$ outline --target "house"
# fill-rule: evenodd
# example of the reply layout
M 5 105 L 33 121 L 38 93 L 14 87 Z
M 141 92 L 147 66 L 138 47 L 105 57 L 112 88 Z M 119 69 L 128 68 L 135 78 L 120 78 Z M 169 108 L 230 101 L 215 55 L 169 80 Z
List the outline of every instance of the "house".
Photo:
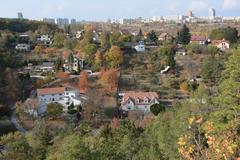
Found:
M 84 62 L 84 61 L 80 53 L 76 54 L 71 53 L 67 52 L 66 51 L 63 55 L 63 67 L 65 71 L 72 72 L 78 72 L 83 68 Z
M 222 51 L 226 51 L 225 50 L 230 48 L 230 42 L 225 40 L 225 39 L 221 40 L 214 40 L 212 41 L 212 45 L 216 47 Z
M 50 103 L 57 103 L 61 104 L 64 108 L 64 111 L 67 111 L 69 106 L 72 104 L 75 106 L 83 104 L 81 102 L 81 96 L 79 91 L 77 90 L 71 89 L 64 87 L 57 87 L 55 88 L 47 88 L 37 89 L 37 98 L 39 102 L 38 113 L 38 114 L 42 114 L 46 112 L 47 108 L 47 105 Z
M 163 33 L 159 35 L 158 40 L 161 41 L 170 41 L 174 38 L 169 34 L 167 33 Z
M 191 38 L 190 43 L 196 43 L 200 45 L 202 45 L 206 44 L 207 38 L 206 36 L 202 35 L 192 35 Z
M 140 110 L 146 113 L 150 112 L 150 106 L 152 106 L 154 104 L 159 104 L 159 102 L 158 98 L 159 98 L 157 93 L 153 92 L 125 92 L 127 93 L 122 93 L 121 109 L 125 111 L 138 110 Z
M 41 43 L 46 45 L 49 44 L 50 44 L 51 40 L 49 36 L 50 35 L 41 35 L 37 40 Z
M 141 44 L 139 44 L 134 47 L 136 51 L 142 53 L 146 51 L 145 49 L 145 45 Z
M 15 48 L 16 50 L 21 51 L 29 51 L 30 49 L 30 45 L 23 43 L 24 44 L 20 43 L 22 44 L 17 44 Z
M 35 67 L 37 71 L 38 70 L 41 72 L 53 72 L 54 73 L 55 72 L 54 67 L 54 63 L 52 62 L 43 62 L 42 65 L 37 66 Z

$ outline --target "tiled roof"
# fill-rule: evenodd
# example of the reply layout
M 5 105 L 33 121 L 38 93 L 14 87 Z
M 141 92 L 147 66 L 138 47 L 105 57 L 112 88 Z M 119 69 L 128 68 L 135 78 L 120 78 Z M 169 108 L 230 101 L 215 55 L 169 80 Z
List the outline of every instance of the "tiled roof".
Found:
M 228 43 L 230 42 L 228 40 L 227 42 L 224 38 L 223 40 L 213 40 L 212 43 L 214 45 L 218 45 L 223 42 Z
M 192 35 L 191 37 L 191 41 L 206 41 L 207 40 L 206 36 L 202 35 Z
M 58 94 L 63 94 L 65 90 L 65 87 L 59 87 L 55 88 L 47 88 L 37 89 L 37 95 L 39 96 L 43 95 Z
M 158 94 L 155 92 L 128 92 L 124 93 L 122 104 L 126 103 L 128 100 L 129 99 L 131 99 L 135 104 L 135 100 L 139 99 L 140 100 L 139 104 L 141 104 L 144 100 L 144 98 L 149 98 L 147 99 L 152 100 L 154 98 L 158 98 Z

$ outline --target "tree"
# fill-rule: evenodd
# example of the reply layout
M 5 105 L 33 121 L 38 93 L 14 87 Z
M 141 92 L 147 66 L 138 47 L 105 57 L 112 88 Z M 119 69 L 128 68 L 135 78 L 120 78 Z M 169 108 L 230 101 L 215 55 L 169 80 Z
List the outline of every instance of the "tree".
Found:
M 24 160 L 29 160 L 34 159 L 33 149 L 32 148 L 29 144 L 24 134 L 18 133 L 20 132 L 16 132 L 14 133 L 10 133 L 7 135 L 3 135 L 5 136 L 0 137 L 0 144 L 3 144 L 7 149 L 5 153 L 4 152 L 4 157 L 1 158 L 5 159 Z
M 53 42 L 53 46 L 57 48 L 61 48 L 64 47 L 64 43 L 65 37 L 62 33 L 57 33 L 54 35 Z
M 159 113 L 164 112 L 165 112 L 166 109 L 164 105 L 162 104 L 155 104 L 150 106 L 150 110 L 156 117 Z
M 101 35 L 100 37 L 101 47 L 105 49 L 109 49 L 111 47 L 110 38 L 110 33 L 106 31 L 104 31 Z
M 185 23 L 182 28 L 178 33 L 178 38 L 177 36 L 178 43 L 185 45 L 186 45 L 190 42 L 191 36 L 189 29 L 186 25 Z
M 77 40 L 76 39 L 68 38 L 66 40 L 65 38 L 63 45 L 64 43 L 64 48 L 68 49 L 69 50 L 74 50 L 76 48 L 77 44 Z
M 63 111 L 63 106 L 61 104 L 57 103 L 49 103 L 47 106 L 47 114 L 50 118 L 54 119 L 58 117 L 56 116 L 59 116 Z
M 83 71 L 80 73 L 78 85 L 80 91 L 86 92 L 89 87 L 88 77 L 88 73 L 85 71 Z
M 184 82 L 180 84 L 180 90 L 184 92 L 189 92 L 190 91 L 189 86 L 190 85 L 186 82 Z
M 223 69 L 223 65 L 221 61 L 213 58 L 209 58 L 204 60 L 201 66 L 201 75 L 203 79 L 210 82 L 217 83 L 220 77 L 221 77 L 221 73 Z
M 39 54 L 43 52 L 43 47 L 41 45 L 37 45 L 36 47 L 35 45 L 34 52 L 38 54 Z
M 148 33 L 147 37 L 150 42 L 154 42 L 156 45 L 158 38 L 155 32 L 155 31 L 152 30 L 150 33 Z
M 93 64 L 94 60 L 94 56 L 97 51 L 97 46 L 94 44 L 86 44 L 84 47 L 84 54 L 85 52 L 84 56 L 84 60 L 90 64 Z
M 95 55 L 93 67 L 95 71 L 99 71 L 101 67 L 103 62 L 103 58 L 101 53 L 98 51 Z
M 100 79 L 101 82 L 103 86 L 106 86 L 110 88 L 114 88 L 117 84 L 118 81 L 117 70 L 113 69 L 109 69 L 111 70 L 104 71 L 101 76 Z
M 57 51 L 53 48 L 46 48 L 45 50 L 45 54 L 46 54 L 50 57 L 54 56 L 54 53 Z
M 107 52 L 105 56 L 106 60 L 107 63 L 109 67 L 111 67 L 115 68 L 119 67 L 119 65 L 123 63 L 123 53 L 120 48 L 116 46 L 112 46 L 110 50 Z
M 229 41 L 231 42 L 229 43 L 235 43 L 237 42 L 239 37 L 238 36 L 238 30 L 236 28 L 228 27 L 226 28 L 219 28 L 212 30 L 212 32 L 210 34 L 210 38 L 214 40 L 220 40 L 225 39 Z

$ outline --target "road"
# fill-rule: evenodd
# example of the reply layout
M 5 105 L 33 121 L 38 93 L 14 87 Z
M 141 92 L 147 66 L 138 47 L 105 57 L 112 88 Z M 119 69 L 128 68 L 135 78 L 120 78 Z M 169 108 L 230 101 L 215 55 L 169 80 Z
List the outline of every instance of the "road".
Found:
M 27 130 L 22 127 L 18 122 L 17 119 L 16 112 L 17 111 L 13 110 L 11 116 L 11 121 L 17 130 L 22 133 L 25 134 L 27 133 Z

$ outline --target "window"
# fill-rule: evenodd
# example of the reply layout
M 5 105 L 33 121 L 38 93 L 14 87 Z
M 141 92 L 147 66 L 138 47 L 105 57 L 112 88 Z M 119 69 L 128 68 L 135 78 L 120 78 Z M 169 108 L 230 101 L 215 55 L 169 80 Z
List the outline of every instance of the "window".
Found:
M 138 103 L 139 103 L 139 99 L 136 99 L 135 102 Z

